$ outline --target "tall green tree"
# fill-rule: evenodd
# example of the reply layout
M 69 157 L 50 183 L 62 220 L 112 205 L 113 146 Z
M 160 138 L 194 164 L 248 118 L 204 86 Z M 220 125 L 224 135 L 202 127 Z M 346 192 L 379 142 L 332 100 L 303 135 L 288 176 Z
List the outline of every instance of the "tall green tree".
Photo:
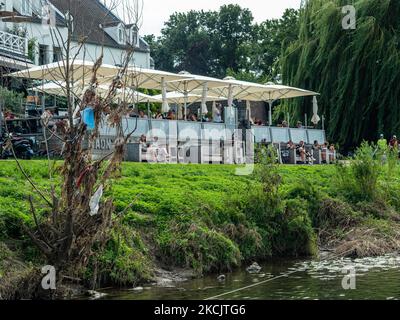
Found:
M 280 58 L 282 54 L 282 50 L 286 50 L 289 45 L 298 39 L 299 32 L 298 15 L 298 10 L 288 8 L 280 19 L 271 19 L 254 26 L 255 40 L 251 45 L 252 51 L 251 57 L 252 63 L 251 70 L 257 73 L 264 79 L 270 81 L 275 81 L 281 73 L 280 62 Z
M 237 72 L 246 67 L 248 46 L 253 38 L 253 16 L 249 10 L 236 5 L 227 5 L 221 7 L 219 11 L 191 11 L 187 13 L 174 13 L 165 24 L 160 37 L 156 39 L 152 35 L 144 37 L 151 47 L 153 57 L 157 68 L 169 71 L 178 72 L 184 70 L 196 74 L 224 77 L 229 69 Z
M 354 0 L 350 2 L 356 9 L 356 29 L 344 29 L 342 23 L 344 16 L 342 7 L 349 4 L 348 0 L 309 0 L 304 2 L 300 15 L 300 29 L 299 38 L 288 47 L 282 59 L 283 81 L 289 84 L 321 92 L 320 102 L 321 114 L 326 115 L 329 138 L 338 143 L 345 149 L 351 148 L 357 145 L 364 139 L 375 140 L 380 132 L 388 136 L 400 131 L 400 92 L 399 88 L 400 76 L 400 0 Z M 311 109 L 303 102 L 294 102 L 294 111 L 301 114 Z

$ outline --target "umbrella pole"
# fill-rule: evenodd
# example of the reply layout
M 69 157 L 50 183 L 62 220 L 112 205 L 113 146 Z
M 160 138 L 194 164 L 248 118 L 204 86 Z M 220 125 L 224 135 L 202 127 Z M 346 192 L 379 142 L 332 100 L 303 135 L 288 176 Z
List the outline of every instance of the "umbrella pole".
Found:
M 151 118 L 150 111 L 150 103 L 148 99 L 147 104 L 147 110 L 148 118 L 150 119 Z
M 3 118 L 3 113 L 2 100 L 0 96 L 0 139 L 2 136 L 3 131 L 2 133 Z
M 188 97 L 188 93 L 185 89 L 184 98 L 184 121 L 188 120 L 187 119 L 187 107 L 188 101 L 187 103 Z
M 273 100 L 269 100 L 268 102 L 269 108 L 269 126 L 272 126 L 273 125 L 272 118 L 272 110 Z

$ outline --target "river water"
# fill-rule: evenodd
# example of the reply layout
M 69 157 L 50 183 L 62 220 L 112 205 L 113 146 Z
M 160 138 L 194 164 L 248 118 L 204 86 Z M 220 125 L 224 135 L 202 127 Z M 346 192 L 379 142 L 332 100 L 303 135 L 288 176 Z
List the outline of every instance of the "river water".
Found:
M 381 257 L 350 260 L 346 259 L 323 261 L 281 261 L 263 264 L 261 272 L 257 274 L 250 274 L 244 269 L 225 275 L 225 281 L 219 281 L 215 275 L 176 284 L 172 287 L 163 287 L 145 286 L 136 290 L 102 291 L 106 294 L 105 299 L 140 300 L 146 299 L 157 300 L 200 300 L 220 296 L 215 299 L 226 300 L 234 299 L 241 300 L 321 300 L 337 299 L 341 300 L 354 299 L 372 299 L 387 300 L 400 299 L 400 257 L 389 255 Z

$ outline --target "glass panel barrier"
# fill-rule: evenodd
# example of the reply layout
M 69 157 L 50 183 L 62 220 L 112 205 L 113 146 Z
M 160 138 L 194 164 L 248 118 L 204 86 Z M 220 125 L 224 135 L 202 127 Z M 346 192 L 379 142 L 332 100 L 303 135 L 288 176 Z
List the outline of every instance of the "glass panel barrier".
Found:
M 215 141 L 226 140 L 226 133 L 225 126 L 224 124 L 210 123 L 203 123 L 202 138 L 204 140 L 211 140 Z
M 285 128 L 271 127 L 272 138 L 272 142 L 275 143 L 282 143 L 282 142 L 286 143 L 290 140 L 288 128 Z
M 305 129 L 290 129 L 290 135 L 292 142 L 297 144 L 301 142 L 302 141 L 306 143 L 308 143 L 307 133 Z
M 308 142 L 313 145 L 314 141 L 318 141 L 319 144 L 321 144 L 325 143 L 326 139 L 324 130 L 320 130 L 310 129 L 311 130 L 307 130 L 308 136 Z
M 153 134 L 159 135 L 160 137 L 164 137 L 170 139 L 175 139 L 176 141 L 177 135 L 177 121 L 173 120 L 151 120 L 151 127 L 153 131 Z
M 191 122 L 179 121 L 178 124 L 178 140 L 181 141 L 185 141 L 189 139 L 192 140 L 197 140 L 201 138 L 201 123 L 197 122 Z
M 269 142 L 271 142 L 271 137 L 270 128 L 268 127 L 253 126 L 252 129 L 255 138 L 255 142 L 258 143 L 260 143 L 264 141 Z

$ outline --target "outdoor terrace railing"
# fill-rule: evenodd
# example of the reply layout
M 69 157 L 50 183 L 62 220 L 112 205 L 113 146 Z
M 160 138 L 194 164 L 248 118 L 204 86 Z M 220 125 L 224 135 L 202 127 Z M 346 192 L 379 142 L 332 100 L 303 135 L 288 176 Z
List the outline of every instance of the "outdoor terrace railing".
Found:
M 4 50 L 11 53 L 18 54 L 26 56 L 28 52 L 28 42 L 27 38 L 21 37 L 20 36 L 8 33 L 9 32 L 0 31 L 0 49 Z
M 290 140 L 297 145 L 300 141 L 304 141 L 307 144 L 312 144 L 316 141 L 321 144 L 326 141 L 325 130 L 309 129 L 285 128 L 273 127 L 269 127 L 253 126 L 252 129 L 254 135 L 254 139 L 256 143 L 266 142 L 269 143 L 286 143 Z
M 123 129 L 125 134 L 133 132 L 130 143 L 135 144 L 139 144 L 139 139 L 142 135 L 146 136 L 148 142 L 152 142 L 157 136 L 159 144 L 166 147 L 172 156 L 174 162 L 182 162 L 189 161 L 193 163 L 198 156 L 195 156 L 185 160 L 186 154 L 183 150 L 191 149 L 191 154 L 198 154 L 200 158 L 199 163 L 206 163 L 212 160 L 213 161 L 224 163 L 242 162 L 246 152 L 248 153 L 248 142 L 242 141 L 242 133 L 234 130 L 230 125 L 223 123 L 195 122 L 183 121 L 128 118 L 123 121 Z M 251 131 L 253 136 L 252 137 L 251 143 L 259 143 L 264 142 L 278 144 L 287 143 L 290 139 L 295 143 L 303 141 L 307 144 L 311 144 L 316 140 L 320 143 L 325 142 L 325 134 L 324 130 L 283 128 L 275 127 L 262 127 L 254 126 Z M 112 141 L 116 135 L 115 129 L 105 126 L 100 129 L 100 141 L 97 147 L 98 150 L 108 151 L 111 147 Z
M 124 132 L 127 133 L 134 131 L 132 137 L 138 138 L 142 135 L 149 136 L 156 136 L 160 139 L 165 140 L 178 140 L 182 142 L 189 140 L 231 141 L 234 133 L 232 129 L 224 123 L 194 122 L 185 121 L 163 120 L 132 118 L 126 118 L 123 123 Z M 267 142 L 268 143 L 287 143 L 290 139 L 296 144 L 303 140 L 306 144 L 313 144 L 315 140 L 321 144 L 326 141 L 325 130 L 270 127 L 253 126 L 252 129 L 255 143 Z M 108 127 L 101 128 L 101 135 L 108 136 L 112 136 L 116 135 L 115 129 Z

